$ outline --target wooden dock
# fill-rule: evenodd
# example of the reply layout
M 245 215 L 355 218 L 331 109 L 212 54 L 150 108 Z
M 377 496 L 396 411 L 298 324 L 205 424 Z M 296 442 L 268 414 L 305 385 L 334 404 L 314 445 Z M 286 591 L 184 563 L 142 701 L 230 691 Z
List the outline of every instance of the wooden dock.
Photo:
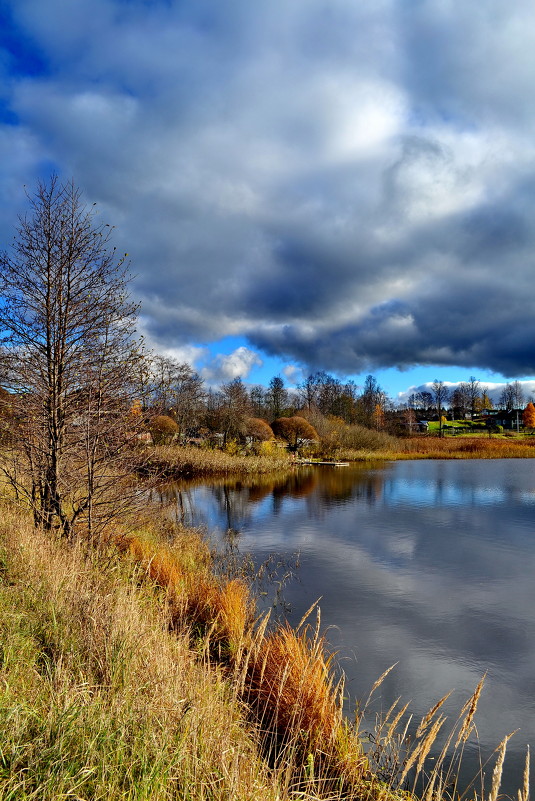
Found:
M 341 467 L 345 467 L 349 466 L 349 462 L 325 461 L 301 460 L 294 462 L 298 465 L 315 466 L 324 466 Z

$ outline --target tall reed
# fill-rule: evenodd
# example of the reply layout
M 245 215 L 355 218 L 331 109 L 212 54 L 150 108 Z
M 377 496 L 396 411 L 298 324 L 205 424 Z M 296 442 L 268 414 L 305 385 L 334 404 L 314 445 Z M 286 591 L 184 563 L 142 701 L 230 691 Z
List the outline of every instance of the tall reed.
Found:
M 485 680 L 485 675 L 462 707 L 452 725 L 446 728 L 447 716 L 441 712 L 452 692 L 447 693 L 424 715 L 413 736 L 409 736 L 409 726 L 413 717 L 405 718 L 409 704 L 400 706 L 400 698 L 396 699 L 384 717 L 377 722 L 371 746 L 367 752 L 372 770 L 381 775 L 391 788 L 408 792 L 424 801 L 458 801 L 471 798 L 492 801 L 497 801 L 501 782 L 507 744 L 514 733 L 508 734 L 494 751 L 495 759 L 490 786 L 485 787 L 485 774 L 491 760 L 481 765 L 471 780 L 461 787 L 459 782 L 465 747 L 475 728 L 475 716 Z M 529 796 L 529 771 L 530 757 L 528 748 L 522 786 L 517 795 L 521 801 Z M 446 731 L 439 745 L 439 734 Z

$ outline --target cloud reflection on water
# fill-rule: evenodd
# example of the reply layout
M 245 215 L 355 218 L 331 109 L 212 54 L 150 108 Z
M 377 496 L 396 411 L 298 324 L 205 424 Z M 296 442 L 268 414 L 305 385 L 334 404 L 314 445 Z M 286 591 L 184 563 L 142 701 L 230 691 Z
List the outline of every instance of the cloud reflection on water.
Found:
M 492 749 L 508 731 L 521 727 L 511 744 L 507 779 L 512 792 L 520 779 L 514 774 L 525 744 L 534 738 L 535 592 L 533 582 L 535 555 L 533 500 L 535 477 L 530 460 L 473 461 L 402 462 L 374 468 L 310 469 L 273 482 L 192 488 L 192 508 L 209 530 L 231 528 L 240 532 L 240 548 L 263 558 L 270 552 L 301 553 L 300 580 L 284 590 L 295 620 L 321 595 L 322 624 L 330 626 L 329 641 L 339 650 L 353 699 L 365 697 L 376 678 L 395 661 L 399 663 L 382 687 L 374 708 L 387 708 L 398 695 L 414 700 L 410 707 L 419 716 L 449 689 L 457 688 L 449 709 L 458 710 L 486 670 L 488 677 L 480 706 L 479 734 L 484 747 Z

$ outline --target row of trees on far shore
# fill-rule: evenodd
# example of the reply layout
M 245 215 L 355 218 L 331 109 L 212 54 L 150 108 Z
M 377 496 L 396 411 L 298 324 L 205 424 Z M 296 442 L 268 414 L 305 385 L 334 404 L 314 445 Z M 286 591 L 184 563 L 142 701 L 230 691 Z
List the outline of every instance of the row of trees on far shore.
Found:
M 445 382 L 436 380 L 430 385 L 430 389 L 411 394 L 406 403 L 393 403 L 372 374 L 367 376 L 361 388 L 352 381 L 343 381 L 323 371 L 311 374 L 295 388 L 286 387 L 281 376 L 273 376 L 267 387 L 256 385 L 248 388 L 241 378 L 236 378 L 215 388 L 206 386 L 199 375 L 188 365 L 160 355 L 143 354 L 144 383 L 142 395 L 146 409 L 171 418 L 176 422 L 175 431 L 181 436 L 193 436 L 220 433 L 225 440 L 247 436 L 252 420 L 262 420 L 271 425 L 277 419 L 298 416 L 316 424 L 320 417 L 334 417 L 349 425 L 357 424 L 378 430 L 385 429 L 397 434 L 416 428 L 419 420 L 440 420 L 445 414 L 457 420 L 473 420 L 495 410 L 487 388 L 474 376 L 450 389 Z M 526 400 L 522 385 L 518 380 L 505 385 L 495 407 L 506 412 L 525 409 Z

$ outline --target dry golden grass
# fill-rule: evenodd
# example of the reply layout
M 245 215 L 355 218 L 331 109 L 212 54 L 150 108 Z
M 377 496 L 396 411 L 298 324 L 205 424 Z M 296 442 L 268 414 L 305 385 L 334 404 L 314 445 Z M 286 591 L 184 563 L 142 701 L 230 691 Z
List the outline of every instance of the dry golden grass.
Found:
M 308 627 L 299 632 L 284 624 L 267 635 L 261 634 L 256 641 L 249 658 L 243 696 L 253 714 L 263 736 L 264 749 L 272 762 L 291 759 L 294 780 L 298 785 L 310 779 L 312 773 L 324 790 L 336 788 L 350 797 L 355 793 L 361 793 L 366 782 L 372 782 L 368 762 L 359 739 L 342 715 L 343 683 L 335 680 L 332 655 L 327 656 L 324 638 L 320 636 L 318 627 L 313 631 Z
M 358 739 L 342 718 L 341 703 L 342 686 L 334 682 L 333 657 L 326 655 L 325 642 L 317 629 L 297 632 L 288 626 L 280 626 L 266 635 L 263 626 L 253 629 L 254 606 L 247 585 L 236 579 L 221 583 L 206 570 L 188 575 L 180 565 L 180 551 L 130 536 L 117 539 L 118 547 L 140 562 L 149 577 L 166 590 L 173 626 L 177 631 L 186 627 L 203 637 L 203 651 L 227 666 L 242 700 L 247 704 L 251 720 L 261 733 L 264 751 L 273 765 L 286 764 L 290 786 L 310 780 L 310 758 L 314 761 L 314 776 L 325 785 L 327 781 L 355 788 L 366 774 L 367 762 Z
M 2 635 L 2 657 L 0 665 L 0 798 L 49 801 L 66 798 L 108 801 L 135 799 L 146 801 L 225 801 L 282 800 L 278 777 L 269 772 L 258 754 L 255 732 L 244 724 L 241 708 L 220 671 L 203 663 L 191 650 L 188 630 L 168 634 L 168 614 L 147 583 L 135 581 L 126 562 L 118 564 L 112 553 L 85 552 L 42 536 L 16 514 L 4 509 L 0 527 L 1 572 L 0 581 L 0 631 Z
M 172 548 L 149 538 L 129 534 L 114 536 L 114 541 L 121 552 L 125 553 L 141 564 L 147 576 L 159 586 L 166 590 L 172 625 L 175 629 L 191 627 L 196 636 L 209 637 L 210 646 L 217 645 L 219 654 L 225 654 L 229 658 L 242 650 L 251 634 L 254 615 L 254 605 L 248 588 L 244 582 L 236 579 L 227 582 L 218 579 L 210 570 L 211 564 L 207 547 L 199 547 L 199 538 L 193 539 L 180 537 Z
M 154 473 L 169 478 L 231 474 L 263 474 L 287 470 L 291 464 L 291 457 L 284 449 L 277 449 L 272 453 L 265 453 L 257 455 L 232 455 L 223 451 L 187 446 L 172 445 L 153 447 L 139 450 L 139 462 L 140 470 L 145 473 Z
M 535 438 L 517 439 L 513 438 L 509 439 L 496 437 L 490 438 L 481 435 L 472 437 L 444 438 L 422 436 L 404 439 L 398 439 L 395 447 L 376 449 L 349 449 L 343 448 L 337 451 L 336 458 L 343 461 L 382 461 L 405 460 L 434 459 L 488 459 L 511 458 L 535 458 Z
M 535 438 L 508 438 L 480 436 L 472 437 L 445 438 L 429 437 L 417 437 L 403 441 L 402 452 L 413 458 L 535 458 Z
M 112 539 L 121 552 L 129 554 L 133 559 L 142 564 L 147 574 L 155 583 L 164 588 L 179 587 L 184 580 L 185 574 L 174 553 L 162 544 L 157 544 L 150 539 L 137 536 L 133 534 L 116 536 Z
M 324 748 L 328 748 L 334 737 L 335 729 L 341 719 L 332 677 L 332 658 L 325 657 L 323 640 L 316 636 L 310 637 L 308 630 L 298 633 L 288 625 L 284 625 L 257 641 L 248 666 L 248 701 L 257 711 L 263 729 L 275 732 L 284 740 L 293 729 L 306 731 L 311 744 L 321 742 Z

